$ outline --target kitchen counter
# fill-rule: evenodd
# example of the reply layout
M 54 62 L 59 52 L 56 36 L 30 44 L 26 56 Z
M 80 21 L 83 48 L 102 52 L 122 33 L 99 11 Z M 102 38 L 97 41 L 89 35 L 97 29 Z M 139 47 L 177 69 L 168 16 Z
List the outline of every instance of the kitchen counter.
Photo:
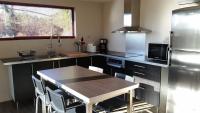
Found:
M 109 57 L 120 59 L 130 61 L 141 63 L 152 65 L 157 66 L 163 67 L 167 68 L 168 66 L 169 65 L 165 63 L 167 62 L 163 62 L 150 60 L 147 59 L 147 56 L 142 56 L 128 57 L 127 58 L 123 57 L 114 56 L 105 54 L 97 53 L 99 54 L 95 54 L 97 55 Z
M 31 63 L 38 62 L 47 61 L 60 60 L 64 59 L 68 59 L 71 57 L 63 56 L 52 57 L 42 56 L 37 56 L 37 57 L 26 59 L 22 59 L 21 57 L 9 58 L 5 58 L 0 60 L 2 61 L 4 65 L 13 65 L 18 64 Z
M 62 56 L 51 57 L 45 56 L 38 56 L 36 57 L 35 57 L 31 59 L 23 59 L 19 57 L 13 58 L 9 58 L 1 59 L 1 61 L 2 61 L 4 65 L 13 65 L 17 64 L 30 63 L 36 62 L 49 61 L 60 60 L 65 59 L 69 59 L 74 57 Z M 163 62 L 153 61 L 147 59 L 147 57 L 143 56 L 128 57 L 126 58 L 127 57 L 122 57 L 105 54 L 99 53 L 88 53 L 88 56 L 93 56 L 98 55 L 108 57 L 120 59 L 130 61 L 141 63 L 152 65 L 163 67 L 167 68 L 169 66 Z M 82 56 L 85 57 L 87 56 Z

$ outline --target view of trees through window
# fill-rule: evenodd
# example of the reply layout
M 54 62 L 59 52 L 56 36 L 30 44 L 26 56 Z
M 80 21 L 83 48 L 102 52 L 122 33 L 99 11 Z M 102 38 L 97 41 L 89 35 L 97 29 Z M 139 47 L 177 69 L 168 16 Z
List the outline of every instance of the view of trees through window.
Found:
M 69 8 L 54 8 L 44 7 L 26 6 L 18 5 L 0 4 L 0 39 L 3 38 L 12 38 L 25 37 L 27 38 L 32 37 L 53 36 L 73 36 L 73 22 L 72 18 L 73 14 L 73 10 Z

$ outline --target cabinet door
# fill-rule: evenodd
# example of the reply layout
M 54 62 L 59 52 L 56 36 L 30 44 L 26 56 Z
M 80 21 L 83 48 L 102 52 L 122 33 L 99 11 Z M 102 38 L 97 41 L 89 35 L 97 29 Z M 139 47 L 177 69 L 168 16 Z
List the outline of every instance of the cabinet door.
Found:
M 92 66 L 99 67 L 103 69 L 105 71 L 103 72 L 110 75 L 111 73 L 111 67 L 107 65 L 106 61 L 106 57 L 102 56 L 92 56 Z
M 140 87 L 136 89 L 135 90 L 135 98 L 139 100 L 141 100 L 153 105 L 158 106 L 159 106 L 160 97 L 160 93 L 159 92 L 155 92 L 153 86 L 151 86 L 147 84 L 140 83 Z
M 69 58 L 71 59 L 66 59 L 60 60 L 60 67 L 64 67 L 77 65 L 76 64 L 76 59 L 74 58 Z
M 59 68 L 60 66 L 60 61 L 59 60 L 55 60 L 54 62 L 53 60 L 53 68 Z
M 36 75 L 37 75 L 37 71 L 42 70 L 49 69 L 53 69 L 53 64 L 54 66 L 53 61 L 43 61 L 45 62 L 41 62 L 33 63 L 33 74 Z
M 91 57 L 80 57 L 82 58 L 77 58 L 77 65 L 80 66 L 87 68 L 89 68 L 89 67 L 91 64 Z
M 33 99 L 34 95 L 34 87 L 33 85 L 31 75 L 32 77 L 32 64 L 17 64 L 12 66 L 13 80 L 14 89 L 11 90 L 14 90 L 15 101 L 25 101 L 31 99 Z

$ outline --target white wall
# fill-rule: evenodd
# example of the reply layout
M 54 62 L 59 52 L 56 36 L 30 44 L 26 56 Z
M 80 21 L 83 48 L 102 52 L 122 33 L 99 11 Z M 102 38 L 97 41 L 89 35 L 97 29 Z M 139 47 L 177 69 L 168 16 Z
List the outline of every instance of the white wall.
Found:
M 123 0 L 112 0 L 111 2 L 105 3 L 104 2 L 103 13 L 103 22 L 104 38 L 107 38 L 108 40 L 108 48 L 109 50 L 122 52 L 125 51 L 125 35 L 118 33 L 110 33 L 114 30 L 118 29 L 123 26 L 123 16 L 124 10 Z
M 9 1 L 18 2 L 29 3 L 42 4 L 57 5 L 75 7 L 76 14 L 76 18 L 77 30 L 78 37 L 84 36 L 85 37 L 87 42 L 94 42 L 98 40 L 98 39 L 102 37 L 102 27 L 103 29 L 102 22 L 102 4 L 100 3 L 89 2 L 85 2 L 77 0 L 6 0 Z M 19 41 L 0 41 L 0 58 L 4 58 L 13 57 L 17 56 L 17 51 L 22 50 L 27 50 L 32 49 L 36 50 L 38 54 L 43 54 L 47 51 L 48 43 L 49 45 L 49 40 L 21 40 Z M 0 102 L 9 100 L 10 98 L 8 75 L 7 69 L 1 62 L 0 67 Z M 66 51 L 70 51 L 74 50 L 74 46 L 73 44 L 75 40 L 76 39 L 63 39 L 62 42 L 62 46 L 59 50 L 64 52 Z M 58 51 L 57 45 L 57 41 L 55 39 L 54 41 L 54 46 Z

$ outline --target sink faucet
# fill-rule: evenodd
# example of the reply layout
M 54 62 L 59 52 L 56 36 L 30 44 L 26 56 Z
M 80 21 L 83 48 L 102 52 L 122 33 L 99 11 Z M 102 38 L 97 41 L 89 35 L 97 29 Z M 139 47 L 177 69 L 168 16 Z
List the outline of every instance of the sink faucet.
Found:
M 48 48 L 47 55 L 50 56 L 55 56 L 55 51 L 53 49 L 53 36 L 50 36 L 50 43 L 48 44 Z
M 50 43 L 47 45 L 49 45 L 48 49 L 49 47 L 48 54 L 50 56 L 55 56 L 56 54 L 55 50 L 53 50 L 53 38 L 54 36 L 58 38 L 57 39 L 59 49 L 60 49 L 62 45 L 60 36 L 56 35 L 52 35 L 50 38 Z

